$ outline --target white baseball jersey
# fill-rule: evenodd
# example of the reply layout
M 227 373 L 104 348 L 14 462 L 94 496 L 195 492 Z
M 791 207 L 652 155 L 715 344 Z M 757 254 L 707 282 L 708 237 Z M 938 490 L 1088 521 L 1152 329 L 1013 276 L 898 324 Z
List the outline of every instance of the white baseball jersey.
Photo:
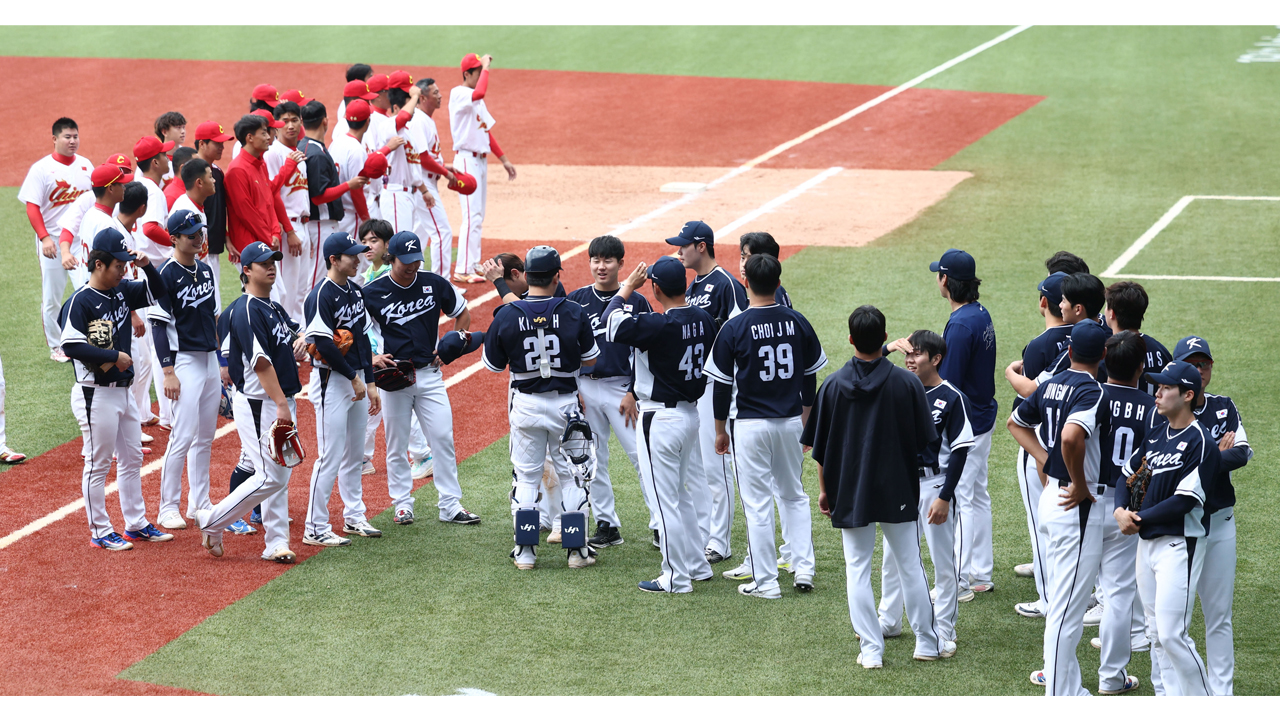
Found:
M 95 204 L 85 213 L 80 225 L 78 234 L 73 244 L 73 254 L 78 244 L 82 255 L 79 259 L 87 264 L 88 254 L 96 234 L 109 227 L 113 227 L 124 236 L 124 243 L 131 249 L 135 249 L 135 243 L 132 235 L 113 214 L 109 214 L 103 211 L 99 205 Z M 126 272 L 126 279 L 134 279 L 134 271 Z
M 39 206 L 48 233 L 56 239 L 60 232 L 59 221 L 67 209 L 83 194 L 92 198 L 90 175 L 93 169 L 92 163 L 82 156 L 76 155 L 68 166 L 54 159 L 52 155 L 46 155 L 31 166 L 18 193 L 17 199 L 23 203 L 31 203 Z
M 404 188 L 412 188 L 420 183 L 418 150 L 414 142 L 422 143 L 416 133 L 407 125 L 395 132 L 395 136 L 402 138 L 406 143 L 388 154 L 388 171 L 385 179 L 388 184 L 398 185 Z M 394 129 L 394 119 L 392 119 L 390 128 Z
M 207 223 L 207 217 L 202 207 L 196 205 L 194 201 L 190 198 L 188 194 L 182 193 L 175 201 L 173 206 L 170 210 L 170 215 L 174 214 L 181 210 L 188 210 L 199 216 L 201 221 Z M 201 229 L 201 236 L 203 240 L 201 251 L 197 254 L 201 260 L 206 260 L 208 253 L 208 233 L 207 227 Z
M 377 151 L 384 147 L 396 133 L 394 120 L 382 114 L 375 107 L 368 120 L 368 127 L 363 137 L 363 144 L 366 150 L 366 155 Z M 370 182 L 366 187 L 366 196 L 373 198 L 373 204 L 383 188 L 383 178 L 370 178 Z M 389 168 L 391 158 L 387 157 Z
M 158 267 L 172 255 L 172 246 L 159 246 L 150 240 L 143 232 L 145 225 L 150 222 L 156 222 L 167 233 L 168 204 L 163 192 L 159 185 L 139 173 L 134 179 L 148 189 L 147 210 L 137 221 L 134 234 L 136 248 L 148 257 L 154 266 Z
M 310 200 L 305 161 L 299 165 L 282 184 L 279 191 L 287 214 L 291 219 L 310 215 Z M 297 148 L 291 148 L 276 139 L 264 154 L 263 158 L 270 177 L 274 180 L 285 164 L 289 156 Z
M 332 129 L 332 137 L 336 137 L 347 134 L 350 129 L 345 116 L 346 102 L 344 98 L 340 103 L 337 109 L 334 123 Z
M 81 241 L 79 231 L 85 215 L 97 202 L 92 192 L 84 192 L 71 205 L 63 209 L 58 225 L 58 231 L 54 236 L 60 236 L 63 229 L 71 233 L 72 239 L 70 250 L 72 256 L 83 262 L 87 261 L 88 249 Z M 48 220 L 47 214 L 44 219 Z
M 472 101 L 473 89 L 461 84 L 451 90 L 449 100 L 450 123 L 454 151 L 469 151 L 479 153 L 490 153 L 490 147 L 488 134 L 497 122 L 488 111 L 483 99 Z
M 345 183 L 358 176 L 363 166 L 368 154 L 361 142 L 347 133 L 339 134 L 335 132 L 328 150 L 338 171 L 338 179 L 340 183 Z M 357 215 L 351 193 L 347 192 L 341 196 L 344 212 L 344 217 L 353 218 Z
M 428 156 L 438 163 L 444 164 L 440 151 L 440 141 L 438 129 L 433 118 L 421 110 L 415 109 L 414 115 L 408 125 L 416 135 L 415 147 L 421 160 L 421 156 Z M 429 178 L 429 173 L 424 166 L 421 170 L 424 181 Z

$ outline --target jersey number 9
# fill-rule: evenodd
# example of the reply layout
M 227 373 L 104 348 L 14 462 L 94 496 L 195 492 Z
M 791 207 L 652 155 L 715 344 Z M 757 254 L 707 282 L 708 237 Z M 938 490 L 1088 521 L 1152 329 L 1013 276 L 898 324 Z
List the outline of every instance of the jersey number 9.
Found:
M 784 380 L 791 378 L 794 374 L 794 362 L 791 345 L 786 342 L 775 347 L 771 346 L 761 346 L 758 351 L 758 356 L 764 359 L 765 369 L 760 371 L 759 375 L 762 381 L 771 381 L 776 376 Z

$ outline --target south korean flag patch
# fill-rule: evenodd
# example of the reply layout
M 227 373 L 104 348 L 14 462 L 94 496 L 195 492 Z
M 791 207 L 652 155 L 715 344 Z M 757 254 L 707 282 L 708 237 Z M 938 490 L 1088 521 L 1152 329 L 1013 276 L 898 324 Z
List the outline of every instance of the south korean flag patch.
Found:
M 1179 451 L 1183 451 L 1188 447 L 1188 443 L 1184 441 L 1177 444 L 1176 449 Z
M 947 405 L 947 401 L 942 399 L 938 399 L 932 404 L 939 409 L 944 409 Z
M 1226 418 L 1228 415 L 1228 409 L 1224 408 L 1217 411 L 1216 414 L 1217 419 L 1221 420 Z

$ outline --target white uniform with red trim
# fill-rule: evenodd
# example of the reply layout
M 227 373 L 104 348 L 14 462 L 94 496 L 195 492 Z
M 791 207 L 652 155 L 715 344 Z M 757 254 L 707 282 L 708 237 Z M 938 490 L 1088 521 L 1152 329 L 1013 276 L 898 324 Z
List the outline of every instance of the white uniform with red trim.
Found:
M 380 110 L 371 106 L 372 111 L 369 118 L 367 128 L 362 140 L 367 155 L 378 151 L 386 145 L 390 138 L 396 135 L 395 125 L 393 120 L 382 114 Z M 370 182 L 364 189 L 369 213 L 371 218 L 387 219 L 382 216 L 379 203 L 379 198 L 384 187 L 384 177 L 370 178 Z
M 75 154 L 70 164 L 59 163 L 52 155 L 46 155 L 32 165 L 27 174 L 17 196 L 18 202 L 36 204 L 41 212 L 46 232 L 57 246 L 60 230 L 59 222 L 67 209 L 83 195 L 92 197 L 90 176 L 94 166 L 87 158 Z M 58 324 L 58 317 L 68 279 L 68 273 L 61 265 L 60 248 L 52 259 L 45 257 L 41 251 L 40 239 L 36 237 L 36 251 L 41 270 L 42 284 L 41 312 L 46 342 L 52 352 L 61 346 L 61 330 Z
M 417 171 L 417 161 L 418 150 L 414 143 L 414 133 L 406 126 L 398 130 L 395 129 L 396 118 L 383 116 L 375 112 L 370 118 L 371 122 L 375 116 L 384 118 L 393 132 L 388 138 L 398 136 L 406 143 L 387 154 L 388 169 L 383 181 L 383 187 L 378 196 L 378 203 L 382 218 L 392 225 L 394 232 L 414 231 L 415 213 L 413 202 L 414 188 L 420 181 Z
M 358 176 L 363 167 L 368 154 L 360 141 L 347 133 L 339 134 L 335 132 L 328 151 L 334 162 L 338 172 L 339 183 L 345 183 Z M 341 199 L 344 215 L 343 220 L 334 223 L 339 231 L 346 232 L 355 239 L 359 223 L 352 192 L 342 194 Z M 321 242 L 332 230 L 328 223 L 322 223 L 322 233 Z M 315 227 L 318 223 L 310 223 L 307 228 Z
M 474 176 L 477 184 L 476 190 L 470 195 L 458 194 L 463 217 L 455 272 L 459 274 L 474 273 L 481 260 L 481 236 L 487 197 L 487 157 L 490 150 L 489 133 L 496 122 L 488 111 L 483 99 L 473 100 L 473 89 L 461 84 L 451 90 L 449 100 L 450 124 L 455 154 L 454 169 Z
M 289 251 L 287 241 L 282 243 L 283 259 L 279 262 L 280 276 L 271 288 L 271 298 L 280 304 L 291 317 L 301 317 L 304 301 L 312 286 L 315 258 L 319 246 L 308 238 L 302 240 L 301 255 L 295 256 Z M 279 191 L 288 217 L 295 231 L 308 223 L 310 209 L 310 200 L 306 164 L 298 164 L 282 184 Z M 274 180 L 284 167 L 289 156 L 294 150 L 276 139 L 263 155 L 269 176 Z
M 451 261 L 453 239 L 451 226 L 443 206 L 438 186 L 439 176 L 420 165 L 422 180 L 435 204 L 428 208 L 420 193 L 414 195 L 414 205 L 417 213 L 415 233 L 421 238 L 429 238 L 430 270 L 447 278 Z M 414 147 L 419 149 L 419 157 L 429 157 L 443 166 L 443 161 L 440 151 L 440 138 L 434 119 L 421 110 L 415 109 L 414 116 L 408 126 L 417 140 Z

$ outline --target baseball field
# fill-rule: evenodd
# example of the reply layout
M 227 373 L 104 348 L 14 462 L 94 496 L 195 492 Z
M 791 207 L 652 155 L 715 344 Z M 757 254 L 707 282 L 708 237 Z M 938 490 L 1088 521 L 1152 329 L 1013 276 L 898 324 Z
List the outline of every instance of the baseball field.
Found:
M 846 320 L 854 306 L 873 303 L 887 315 L 891 339 L 924 327 L 941 331 L 949 312 L 927 265 L 953 246 L 972 253 L 998 339 L 998 374 L 1042 328 L 1036 286 L 1053 251 L 1074 251 L 1104 278 L 1138 277 L 1152 300 L 1142 329 L 1169 347 L 1192 332 L 1211 341 L 1216 364 L 1210 391 L 1234 398 L 1256 455 L 1236 476 L 1239 554 L 1234 605 L 1236 695 L 1278 694 L 1280 522 L 1277 338 L 1272 317 L 1280 307 L 1280 146 L 1275 138 L 1280 63 L 1237 60 L 1278 33 L 1275 27 L 880 27 L 202 28 L 197 43 L 188 28 L 2 27 L 0 89 L 11 101 L 0 109 L 0 266 L 8 269 L 0 325 L 9 445 L 32 458 L 0 472 L 0 686 L 4 694 L 521 695 L 1036 695 L 1027 674 L 1040 668 L 1044 621 L 1015 615 L 1013 604 L 1035 598 L 1033 580 L 1015 577 L 1013 566 L 1031 559 L 1014 467 L 1015 443 L 998 421 L 989 461 L 995 532 L 995 590 L 960 606 L 957 656 L 935 663 L 912 662 L 910 633 L 887 641 L 883 671 L 863 671 L 848 614 L 840 536 L 813 505 L 817 587 L 801 595 L 784 582 L 781 602 L 755 602 L 719 576 L 687 596 L 654 596 L 635 589 L 658 572 L 636 474 L 614 440 L 611 467 L 626 544 L 603 549 L 595 568 L 571 573 L 557 556 L 529 574 L 512 568 L 505 376 L 488 372 L 473 354 L 447 368 L 465 505 L 484 520 L 469 528 L 430 521 L 437 493 L 429 481 L 416 490 L 422 518 L 410 527 L 391 523 L 383 457 L 363 482 L 371 519 L 386 535 L 320 551 L 301 543 L 301 521 L 291 529 L 300 564 L 287 568 L 260 561 L 261 535 L 227 538 L 227 556 L 216 560 L 201 549 L 198 530 L 178 531 L 175 541 L 112 554 L 89 547 L 80 489 L 80 433 L 69 407 L 71 369 L 49 359 L 39 320 L 40 279 L 31 231 L 16 192 L 28 166 L 51 149 L 49 126 L 61 114 L 79 122 L 82 154 L 95 161 L 130 149 L 163 111 L 178 110 L 191 122 L 235 122 L 256 83 L 295 88 L 335 109 L 348 63 L 436 78 L 447 95 L 467 51 L 495 56 L 487 101 L 518 178 L 509 183 L 494 166 L 483 254 L 553 244 L 566 259 L 565 286 L 589 284 L 585 240 L 610 232 L 626 242 L 628 263 L 655 260 L 685 220 L 702 219 L 716 230 L 721 263 L 737 275 L 736 237 L 750 230 L 769 230 L 783 246 L 783 284 L 821 337 L 833 372 L 850 358 Z M 224 424 L 213 445 L 214 500 L 221 498 L 239 449 L 237 434 Z M 153 517 L 166 434 L 158 431 L 143 470 L 143 488 Z M 485 329 L 497 301 L 482 284 L 467 291 L 477 329 Z M 1088 628 L 1078 650 L 1087 689 L 1096 690 L 1098 657 Z M 305 507 L 311 458 L 294 472 L 289 505 L 296 519 Z M 1128 669 L 1149 695 L 1149 653 L 1135 653 Z M 310 453 L 315 447 L 313 413 L 300 402 L 301 435 Z M 235 270 L 223 261 L 223 303 L 238 295 Z M 1014 391 L 997 377 L 1000 418 L 1007 417 Z M 816 467 L 805 459 L 805 489 L 816 498 Z M 1197 610 L 1191 634 L 1203 649 L 1204 623 Z M 455 229 L 461 217 L 453 194 L 444 196 Z M 746 548 L 739 512 L 734 555 Z M 448 121 L 435 115 L 447 148 Z

